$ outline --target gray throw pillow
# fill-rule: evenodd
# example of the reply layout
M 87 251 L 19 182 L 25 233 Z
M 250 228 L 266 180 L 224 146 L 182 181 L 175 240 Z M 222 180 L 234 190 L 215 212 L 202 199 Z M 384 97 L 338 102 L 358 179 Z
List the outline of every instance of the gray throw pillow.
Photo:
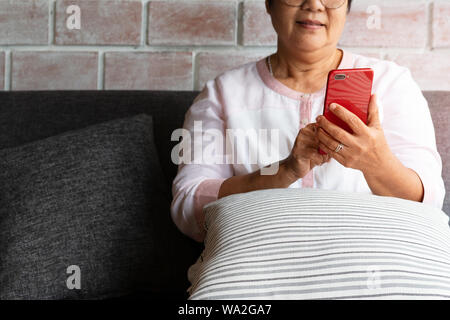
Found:
M 152 119 L 149 115 L 141 115 L 107 122 L 15 147 L 0 150 L 0 299 L 76 299 L 111 298 L 126 295 L 143 288 L 160 287 L 166 280 L 161 263 L 164 258 L 165 244 L 164 231 L 157 223 L 153 223 L 154 215 L 167 213 L 169 201 L 163 176 L 154 145 Z

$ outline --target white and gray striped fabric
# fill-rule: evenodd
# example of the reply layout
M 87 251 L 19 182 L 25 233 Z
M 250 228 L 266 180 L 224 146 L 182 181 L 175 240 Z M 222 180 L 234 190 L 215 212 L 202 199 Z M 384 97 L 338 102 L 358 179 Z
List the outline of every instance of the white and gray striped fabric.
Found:
M 450 231 L 447 215 L 442 211 L 424 204 L 398 198 L 312 189 L 287 188 L 283 189 L 266 189 L 224 197 L 205 206 L 207 235 L 205 241 L 205 249 L 195 264 L 188 269 L 188 277 L 191 285 L 188 291 L 190 300 L 203 299 L 432 299 L 450 299 Z

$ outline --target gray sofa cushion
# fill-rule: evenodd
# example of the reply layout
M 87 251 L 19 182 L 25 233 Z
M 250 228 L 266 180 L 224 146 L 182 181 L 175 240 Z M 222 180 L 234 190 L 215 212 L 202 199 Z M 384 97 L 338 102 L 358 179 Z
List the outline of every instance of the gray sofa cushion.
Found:
M 171 193 L 171 184 L 177 172 L 177 167 L 171 160 L 171 149 L 179 142 L 171 140 L 172 131 L 182 126 L 185 113 L 199 91 L 95 91 L 18 91 L 0 92 L 0 149 L 7 147 L 12 147 L 49 137 L 64 132 L 81 128 L 103 122 L 144 113 L 152 116 L 154 128 L 154 138 L 160 162 L 167 181 L 167 193 Z
M 154 215 L 166 215 L 170 199 L 166 194 L 166 187 L 153 140 L 152 118 L 146 114 L 110 121 L 12 148 L 0 149 L 0 299 L 22 299 L 109 298 L 132 294 L 138 290 L 160 288 L 173 277 L 172 270 L 164 265 L 169 250 L 167 230 L 163 224 L 169 221 Z M 71 265 L 79 266 L 81 275 L 81 289 L 69 289 L 66 282 L 75 283 L 75 272 L 66 273 Z

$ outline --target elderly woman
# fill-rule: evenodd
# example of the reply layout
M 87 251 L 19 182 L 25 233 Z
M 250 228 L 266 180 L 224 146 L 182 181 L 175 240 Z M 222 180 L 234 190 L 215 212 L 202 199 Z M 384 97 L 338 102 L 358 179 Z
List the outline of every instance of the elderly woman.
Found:
M 207 82 L 185 116 L 184 129 L 191 133 L 192 143 L 203 150 L 223 150 L 223 139 L 204 139 L 207 131 L 219 133 L 225 138 L 227 129 L 277 129 L 279 139 L 269 142 L 277 145 L 277 170 L 272 174 L 263 174 L 261 170 L 270 164 L 259 159 L 254 164 L 242 150 L 271 149 L 251 136 L 236 143 L 237 161 L 180 163 L 173 185 L 172 219 L 183 233 L 198 241 L 202 241 L 205 235 L 202 209 L 205 204 L 228 195 L 269 188 L 293 188 L 307 187 L 365 193 L 402 198 L 425 203 L 442 208 L 445 191 L 441 175 L 442 163 L 436 147 L 434 129 L 427 102 L 409 70 L 393 62 L 362 56 L 337 47 L 352 0 L 266 0 L 266 8 L 278 37 L 276 53 L 257 61 L 245 64 L 227 71 Z M 354 130 L 351 134 L 333 124 L 322 116 L 328 72 L 333 69 L 363 68 L 369 67 L 375 70 L 367 124 L 338 104 L 333 112 Z M 320 147 L 327 155 L 317 152 Z

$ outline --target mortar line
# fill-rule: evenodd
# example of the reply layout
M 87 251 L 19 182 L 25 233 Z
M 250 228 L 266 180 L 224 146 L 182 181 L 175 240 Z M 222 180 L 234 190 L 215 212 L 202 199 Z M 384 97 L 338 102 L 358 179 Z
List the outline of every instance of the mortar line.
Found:
M 11 57 L 12 55 L 11 50 L 7 50 L 6 52 L 5 50 L 5 57 L 4 84 L 4 90 L 7 91 L 11 91 L 11 74 L 12 64 Z
M 50 0 L 49 2 L 49 6 L 48 25 L 48 45 L 50 46 L 54 44 L 55 30 L 55 18 L 56 14 L 55 10 L 56 6 L 56 0 Z

